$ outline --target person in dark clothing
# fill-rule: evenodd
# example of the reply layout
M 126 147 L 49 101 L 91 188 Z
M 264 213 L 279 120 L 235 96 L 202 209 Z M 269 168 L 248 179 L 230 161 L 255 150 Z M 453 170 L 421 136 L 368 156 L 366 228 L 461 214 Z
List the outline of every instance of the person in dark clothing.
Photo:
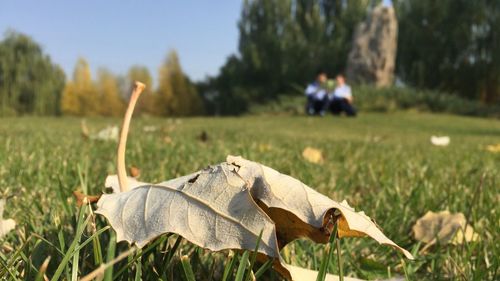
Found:
M 327 109 L 328 103 L 328 96 L 326 90 L 324 89 L 324 85 L 327 80 L 327 73 L 321 70 L 317 72 L 316 80 L 307 86 L 305 90 L 305 94 L 307 98 L 306 109 L 306 114 L 311 115 L 316 115 L 318 114 L 322 116 L 324 115 Z
M 343 112 L 345 112 L 347 116 L 354 117 L 357 113 L 355 108 L 353 105 L 353 98 L 350 86 L 345 83 L 345 78 L 342 74 L 338 74 L 336 78 L 337 85 L 334 91 L 329 98 L 330 99 L 330 103 L 329 107 L 331 112 L 335 115 L 339 115 Z

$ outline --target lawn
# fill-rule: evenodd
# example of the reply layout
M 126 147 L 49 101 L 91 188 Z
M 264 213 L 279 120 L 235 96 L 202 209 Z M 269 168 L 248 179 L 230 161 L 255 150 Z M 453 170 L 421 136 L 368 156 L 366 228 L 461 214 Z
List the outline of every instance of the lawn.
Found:
M 127 150 L 127 164 L 141 169 L 140 179 L 147 182 L 157 182 L 183 175 L 223 161 L 228 154 L 238 155 L 264 164 L 300 180 L 337 201 L 345 199 L 358 210 L 363 210 L 379 224 L 387 236 L 416 255 L 416 261 L 404 260 L 393 250 L 367 239 L 343 239 L 341 244 L 345 275 L 369 279 L 408 275 L 409 280 L 492 280 L 500 278 L 499 207 L 500 155 L 485 150 L 486 145 L 500 143 L 500 124 L 498 120 L 405 112 L 386 114 L 362 114 L 357 118 L 267 116 L 232 118 L 197 118 L 175 119 L 140 118 L 133 120 Z M 50 280 L 59 269 L 61 279 L 70 279 L 89 273 L 103 261 L 110 260 L 110 230 L 105 230 L 92 238 L 90 243 L 75 251 L 70 247 L 77 231 L 77 208 L 71 194 L 76 188 L 93 195 L 102 193 L 105 176 L 115 172 L 116 142 L 88 140 L 81 137 L 80 118 L 42 118 L 26 117 L 0 120 L 0 191 L 7 200 L 4 218 L 14 218 L 19 226 L 3 239 L 0 254 L 0 279 L 34 280 L 47 257 L 51 257 L 45 273 Z M 176 237 L 171 235 L 159 240 L 146 251 L 136 253 L 115 265 L 112 280 L 131 280 L 142 275 L 143 280 L 185 280 L 179 259 L 181 254 L 189 255 L 197 280 L 219 280 L 228 258 L 226 253 L 212 254 L 182 241 L 175 254 L 171 255 Z M 480 241 L 457 245 L 436 245 L 419 254 L 423 246 L 413 239 L 411 230 L 416 220 L 427 212 L 442 210 L 463 213 L 480 237 Z M 323 246 L 300 240 L 283 249 L 284 260 L 304 267 L 319 269 Z M 308 163 L 301 157 L 302 150 L 308 146 L 323 150 L 325 160 L 323 164 Z M 86 241 L 96 231 L 108 225 L 101 217 L 92 217 L 78 243 Z M 108 125 L 119 125 L 119 119 L 88 118 L 87 125 L 94 132 Z M 430 135 L 450 135 L 451 143 L 446 148 L 430 145 Z M 335 258 L 329 266 L 330 272 L 338 274 Z M 117 254 L 128 249 L 122 242 L 117 248 Z M 265 275 L 270 280 L 278 278 L 269 270 Z M 201 132 L 206 132 L 207 141 L 200 141 Z M 152 132 L 145 126 L 155 126 Z

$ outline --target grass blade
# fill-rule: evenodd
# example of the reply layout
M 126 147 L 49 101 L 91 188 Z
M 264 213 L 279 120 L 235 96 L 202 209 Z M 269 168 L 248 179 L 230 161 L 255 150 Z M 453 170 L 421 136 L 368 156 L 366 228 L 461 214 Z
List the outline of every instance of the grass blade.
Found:
M 250 281 L 253 274 L 252 270 L 253 268 L 254 263 L 255 263 L 258 251 L 262 236 L 263 232 L 263 230 L 261 230 L 257 240 L 255 248 L 253 253 L 252 254 L 250 261 L 249 269 L 246 276 L 248 276 L 244 279 L 247 281 Z
M 235 256 L 231 256 L 231 254 L 230 252 L 229 262 L 227 262 L 224 271 L 222 281 L 224 281 L 228 280 L 228 278 L 231 272 L 233 271 L 234 265 L 236 261 L 236 257 Z
M 194 275 L 190 262 L 189 257 L 185 255 L 181 257 L 181 263 L 187 280 L 190 281 L 196 281 Z
M 242 281 L 244 277 L 245 272 L 248 265 L 249 255 L 249 251 L 245 251 L 242 256 L 238 267 L 235 279 L 235 281 Z
M 256 271 L 255 276 L 256 280 L 258 280 L 268 269 L 272 267 L 273 263 L 273 261 L 274 260 L 270 259 L 267 261 Z
M 316 281 L 324 281 L 326 277 L 328 266 L 333 255 L 334 247 L 333 249 L 333 244 L 337 235 L 337 224 L 335 224 L 334 229 L 330 236 L 329 242 L 324 252 L 323 257 L 317 277 Z
M 116 251 L 116 234 L 114 231 L 110 231 L 110 239 L 107 254 L 106 260 L 107 264 L 111 263 L 114 260 Z M 105 271 L 104 276 L 104 281 L 110 281 L 112 280 L 113 270 L 113 266 L 109 266 Z
M 86 205 L 84 205 L 80 208 L 79 215 L 77 225 L 77 229 L 74 240 L 73 241 L 67 251 L 53 276 L 51 280 L 54 281 L 59 280 L 60 277 L 63 271 L 66 267 L 70 259 L 74 255 L 74 251 L 82 235 L 86 225 L 87 225 L 90 220 L 90 215 L 84 222 L 83 219 L 84 216 Z

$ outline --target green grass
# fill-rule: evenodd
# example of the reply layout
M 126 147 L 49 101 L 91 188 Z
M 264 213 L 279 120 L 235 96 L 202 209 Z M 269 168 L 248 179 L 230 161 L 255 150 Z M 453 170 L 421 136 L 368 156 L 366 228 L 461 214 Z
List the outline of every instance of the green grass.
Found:
M 413 261 L 402 260 L 398 253 L 369 239 L 341 239 L 344 275 L 370 279 L 407 275 L 410 280 L 492 280 L 500 278 L 499 266 L 500 246 L 499 240 L 500 218 L 499 210 L 500 155 L 484 151 L 486 145 L 500 142 L 500 124 L 498 120 L 427 114 L 395 113 L 391 114 L 362 114 L 356 119 L 339 118 L 273 117 L 166 119 L 133 119 L 127 150 L 127 164 L 140 167 L 142 181 L 157 182 L 186 174 L 225 160 L 227 154 L 241 155 L 295 177 L 338 201 L 345 199 L 354 207 L 369 214 L 396 243 L 415 253 L 422 247 L 411 235 L 411 227 L 425 212 L 445 210 L 464 213 L 480 237 L 480 241 L 459 246 L 437 245 Z M 45 273 L 49 279 L 76 280 L 129 249 L 123 242 L 114 247 L 112 232 L 101 216 L 93 216 L 88 207 L 77 208 L 71 194 L 74 189 L 87 190 L 90 195 L 102 192 L 106 174 L 115 173 L 116 143 L 84 140 L 80 135 L 80 118 L 14 118 L 0 120 L 0 192 L 8 199 L 4 218 L 15 218 L 19 226 L 2 240 L 0 250 L 0 279 L 19 280 L 35 280 L 46 257 L 51 257 Z M 226 269 L 230 281 L 250 265 L 248 253 L 212 253 L 193 246 L 174 235 L 165 235 L 143 248 L 129 255 L 104 271 L 105 280 L 188 280 L 192 270 L 195 280 L 221 280 Z M 326 247 L 300 239 L 282 250 L 285 260 L 294 264 L 319 270 Z M 326 161 L 322 166 L 304 162 L 300 153 L 308 145 L 324 150 Z M 432 146 L 429 141 L 430 135 L 447 135 L 451 137 L 451 145 L 443 148 Z M 90 130 L 97 130 L 109 124 L 120 124 L 118 119 L 87 119 Z M 264 265 L 256 263 L 253 270 L 264 280 L 280 280 L 272 270 L 258 270 Z M 326 266 L 329 272 L 339 274 L 338 260 L 335 254 Z M 143 132 L 144 125 L 155 125 L 160 129 L 152 133 Z M 208 135 L 208 142 L 200 142 L 197 137 L 204 130 Z M 164 138 L 169 135 L 173 143 L 165 143 Z

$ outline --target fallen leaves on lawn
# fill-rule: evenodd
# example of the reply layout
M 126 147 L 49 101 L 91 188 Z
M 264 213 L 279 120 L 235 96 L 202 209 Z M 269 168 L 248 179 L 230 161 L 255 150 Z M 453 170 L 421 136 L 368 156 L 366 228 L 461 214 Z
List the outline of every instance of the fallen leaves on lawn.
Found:
M 13 229 L 15 228 L 16 224 L 16 222 L 12 219 L 3 219 L 3 215 L 5 203 L 6 202 L 5 199 L 0 199 L 0 239 Z
M 431 136 L 430 140 L 433 145 L 438 146 L 448 146 L 450 142 L 450 137 L 446 136 Z
M 310 162 L 316 164 L 322 164 L 324 161 L 323 155 L 321 150 L 315 148 L 309 147 L 307 147 L 303 150 L 302 155 L 308 162 Z
M 465 241 L 469 242 L 478 240 L 479 238 L 478 234 L 474 232 L 473 227 L 467 223 L 464 214 L 460 213 L 451 213 L 448 211 L 441 211 L 437 213 L 430 211 L 428 211 L 424 216 L 417 220 L 413 228 L 414 236 L 416 240 L 429 244 L 434 244 L 438 242 L 442 244 L 450 243 L 455 244 L 461 244 Z

